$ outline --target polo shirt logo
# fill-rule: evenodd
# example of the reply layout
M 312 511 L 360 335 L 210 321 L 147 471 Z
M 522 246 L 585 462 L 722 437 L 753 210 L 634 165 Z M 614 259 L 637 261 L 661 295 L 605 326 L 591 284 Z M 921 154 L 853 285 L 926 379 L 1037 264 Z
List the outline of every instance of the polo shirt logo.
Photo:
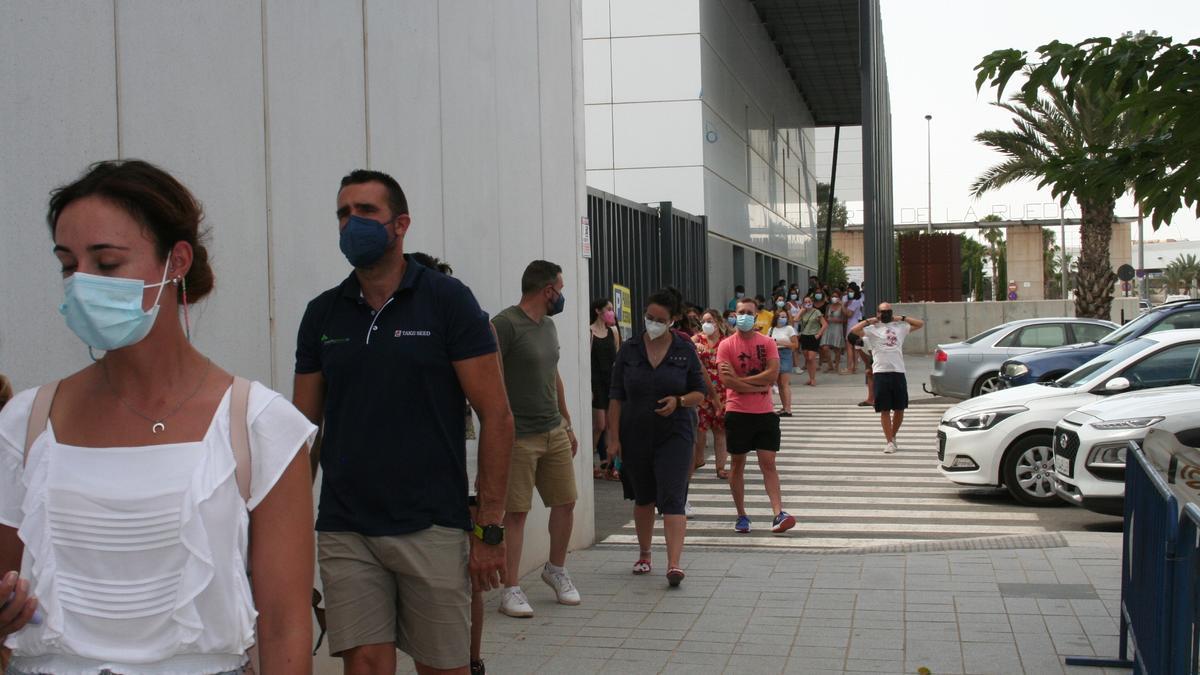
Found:
M 397 329 L 394 334 L 394 337 L 398 338 L 403 337 L 428 337 L 432 335 L 431 331 L 425 330 L 403 330 Z
M 331 338 L 324 334 L 322 334 L 320 338 L 320 342 L 323 346 L 339 344 L 345 343 L 349 342 L 349 338 Z

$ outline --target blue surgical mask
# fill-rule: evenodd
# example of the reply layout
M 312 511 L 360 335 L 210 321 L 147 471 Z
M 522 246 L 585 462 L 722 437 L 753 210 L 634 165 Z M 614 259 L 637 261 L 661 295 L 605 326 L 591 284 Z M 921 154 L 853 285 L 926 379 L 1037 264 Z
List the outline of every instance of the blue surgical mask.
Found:
M 64 302 L 58 307 L 69 328 L 89 347 L 106 351 L 118 349 L 134 344 L 145 338 L 153 326 L 158 314 L 163 287 L 167 284 L 168 265 L 164 270 L 162 281 L 156 284 L 145 284 L 139 279 L 108 277 L 76 272 L 64 280 Z M 159 287 L 154 304 L 148 312 L 142 309 L 143 289 Z
M 777 300 L 775 303 L 776 307 L 780 309 L 784 307 L 785 303 L 783 300 Z
M 369 267 L 380 259 L 387 251 L 391 242 L 386 225 L 381 222 L 352 214 L 340 232 L 339 247 L 351 265 L 357 268 Z
M 727 319 L 728 324 L 732 327 L 736 327 L 737 323 L 737 319 L 736 315 L 732 316 L 729 316 Z
M 745 292 L 737 291 L 739 292 L 735 292 L 735 296 L 737 299 L 741 299 L 745 296 Z
M 815 293 L 813 296 L 814 300 L 818 301 L 822 300 L 824 294 L 820 293 Z
M 777 318 L 776 322 L 778 327 L 782 327 L 788 324 L 786 317 L 782 317 L 782 316 Z
M 753 329 L 755 322 L 755 317 L 752 315 L 738 315 L 736 321 L 736 328 L 740 331 L 746 332 Z

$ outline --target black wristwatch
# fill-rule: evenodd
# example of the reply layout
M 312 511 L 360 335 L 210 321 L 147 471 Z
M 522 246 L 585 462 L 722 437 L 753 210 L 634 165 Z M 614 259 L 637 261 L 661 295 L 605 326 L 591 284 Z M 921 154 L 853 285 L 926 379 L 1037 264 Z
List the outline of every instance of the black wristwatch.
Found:
M 498 545 L 503 542 L 504 536 L 504 527 L 496 524 L 482 526 L 475 523 L 473 531 L 473 534 L 485 544 L 490 545 Z

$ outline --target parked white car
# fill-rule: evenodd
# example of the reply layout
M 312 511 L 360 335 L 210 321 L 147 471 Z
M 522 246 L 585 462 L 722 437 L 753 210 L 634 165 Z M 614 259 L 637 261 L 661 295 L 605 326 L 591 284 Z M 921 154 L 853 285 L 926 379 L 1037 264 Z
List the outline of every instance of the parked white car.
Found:
M 1180 422 L 1193 427 L 1200 426 L 1200 358 L 1193 365 L 1190 384 L 1113 396 L 1082 407 L 1066 415 L 1058 424 L 1054 433 L 1054 488 L 1059 497 L 1072 504 L 1105 514 L 1123 516 L 1126 453 L 1130 441 L 1141 444 L 1149 430 L 1164 422 L 1170 426 Z
M 1184 384 L 1190 381 L 1191 372 L 1200 350 L 1200 328 L 1158 332 L 1131 340 L 1089 361 L 1055 381 L 1032 384 L 994 392 L 958 404 L 944 413 L 937 432 L 939 469 L 945 477 L 955 483 L 978 486 L 1005 486 L 1018 502 L 1036 507 L 1062 504 L 1053 487 L 1053 431 L 1060 420 L 1071 411 L 1113 394 Z

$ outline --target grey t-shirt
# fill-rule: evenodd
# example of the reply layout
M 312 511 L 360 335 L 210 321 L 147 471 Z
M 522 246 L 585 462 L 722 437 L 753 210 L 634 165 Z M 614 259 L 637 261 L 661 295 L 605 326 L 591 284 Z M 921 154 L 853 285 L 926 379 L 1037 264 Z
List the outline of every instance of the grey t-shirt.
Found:
M 556 381 L 560 347 L 554 321 L 546 316 L 537 324 L 518 306 L 511 306 L 493 317 L 492 322 L 495 327 L 503 362 L 505 383 L 515 424 L 515 433 L 519 436 L 548 432 L 558 427 L 562 421 L 559 411 Z

